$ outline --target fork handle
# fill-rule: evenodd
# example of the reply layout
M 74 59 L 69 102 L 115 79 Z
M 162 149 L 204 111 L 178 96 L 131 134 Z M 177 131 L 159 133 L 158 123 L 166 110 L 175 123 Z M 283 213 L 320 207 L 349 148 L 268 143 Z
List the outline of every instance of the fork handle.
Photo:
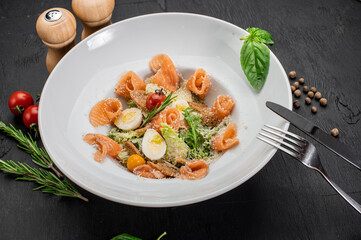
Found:
M 330 179 L 328 177 L 324 172 L 320 171 L 319 171 L 321 174 L 327 181 L 342 197 L 357 211 L 361 214 L 361 205 L 352 198 L 345 192 L 335 183 Z

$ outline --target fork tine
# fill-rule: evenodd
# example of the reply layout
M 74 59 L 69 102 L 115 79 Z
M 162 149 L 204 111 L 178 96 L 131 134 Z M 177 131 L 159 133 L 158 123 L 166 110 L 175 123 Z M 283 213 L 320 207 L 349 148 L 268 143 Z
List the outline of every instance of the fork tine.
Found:
M 261 132 L 259 134 L 274 141 L 286 146 L 292 150 L 293 150 L 298 153 L 300 152 L 301 148 L 301 146 L 297 145 L 297 148 L 296 146 L 289 143 L 283 141 L 274 137 Z
M 283 133 L 293 137 L 296 139 L 300 140 L 300 141 L 304 142 L 307 141 L 303 138 L 293 133 L 286 131 L 283 130 L 276 127 L 271 126 L 267 124 L 264 125 L 264 126 L 269 128 Z
M 304 144 L 301 144 L 301 140 L 297 140 L 286 136 L 268 129 L 264 128 L 260 129 L 262 130 L 269 133 L 282 138 L 285 139 L 290 142 L 300 147 L 304 147 Z M 285 132 L 284 134 L 286 134 Z
M 286 148 L 276 144 L 273 142 L 263 137 L 257 136 L 257 138 L 265 142 L 266 143 L 271 145 L 285 152 L 293 157 L 297 159 L 299 158 L 299 155 Z

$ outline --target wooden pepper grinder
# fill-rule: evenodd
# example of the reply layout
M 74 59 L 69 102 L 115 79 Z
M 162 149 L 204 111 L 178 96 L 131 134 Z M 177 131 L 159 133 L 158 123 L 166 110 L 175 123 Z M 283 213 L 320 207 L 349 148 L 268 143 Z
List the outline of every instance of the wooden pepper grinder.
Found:
M 111 19 L 115 4 L 115 0 L 72 0 L 72 8 L 75 14 L 80 20 L 83 24 L 84 28 L 81 38 L 83 39 L 102 28 L 107 26 L 111 24 L 110 18 Z
M 46 64 L 49 74 L 56 65 L 61 59 L 71 48 L 75 46 L 76 28 L 76 21 L 74 17 L 68 10 L 61 8 L 53 8 L 47 10 L 40 15 L 37 21 L 36 25 L 36 29 L 39 36 L 43 42 L 48 48 L 48 52 L 46 58 Z

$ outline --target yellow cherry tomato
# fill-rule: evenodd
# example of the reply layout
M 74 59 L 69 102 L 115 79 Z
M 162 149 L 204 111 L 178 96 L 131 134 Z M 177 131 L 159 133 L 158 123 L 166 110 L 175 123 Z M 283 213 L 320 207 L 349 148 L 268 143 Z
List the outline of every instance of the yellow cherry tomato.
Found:
M 134 154 L 130 156 L 127 161 L 127 167 L 132 173 L 134 169 L 135 168 L 140 165 L 142 165 L 146 163 L 144 159 L 139 155 L 138 154 Z

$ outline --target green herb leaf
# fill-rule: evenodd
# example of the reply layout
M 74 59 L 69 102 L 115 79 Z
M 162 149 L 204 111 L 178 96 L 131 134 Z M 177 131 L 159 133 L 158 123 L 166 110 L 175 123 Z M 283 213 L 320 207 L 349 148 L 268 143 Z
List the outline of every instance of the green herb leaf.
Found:
M 54 168 L 53 163 L 51 159 L 45 150 L 45 149 L 38 147 L 36 141 L 33 140 L 30 134 L 26 135 L 25 136 L 21 130 L 14 129 L 16 128 L 10 124 L 8 127 L 6 124 L 1 121 L 0 122 L 0 130 L 7 134 L 9 136 L 13 138 L 18 141 L 19 144 L 18 147 L 31 155 L 32 159 L 33 162 L 38 165 L 44 168 L 48 168 L 52 169 L 55 174 L 60 178 L 62 177 L 61 173 Z
M 212 137 L 219 131 L 219 127 L 223 127 L 223 123 L 213 128 L 205 126 L 202 126 L 201 121 L 202 123 L 202 116 L 199 114 L 194 112 L 193 108 L 187 108 L 183 114 L 187 122 L 190 127 L 186 130 L 182 130 L 179 136 L 190 148 L 190 151 L 187 158 L 191 159 L 195 159 L 212 158 L 217 152 L 211 147 L 212 143 Z
M 178 135 L 173 128 L 168 125 L 164 123 L 161 123 L 161 128 L 160 128 L 162 135 L 164 138 L 166 142 L 167 146 L 167 148 L 165 156 L 166 159 L 171 159 L 172 161 L 176 158 L 180 157 L 181 158 L 186 158 L 190 150 L 189 146 L 180 138 L 179 139 Z
M 131 99 L 127 102 L 129 108 L 137 108 L 138 107 L 136 103 Z
M 0 120 L 0 130 L 19 142 L 18 147 L 31 155 L 33 162 L 38 165 L 44 168 L 51 169 L 55 174 L 47 170 L 33 168 L 26 164 L 20 163 L 16 163 L 12 161 L 6 161 L 0 160 L 0 170 L 6 173 L 17 175 L 19 176 L 15 180 L 33 181 L 37 182 L 40 186 L 32 190 L 41 190 L 42 192 L 71 197 L 75 197 L 87 201 L 89 200 L 82 196 L 66 179 L 60 180 L 62 176 L 60 172 L 56 170 L 51 159 L 45 149 L 37 146 L 37 144 L 30 135 L 24 135 L 21 130 L 15 129 L 11 124 L 8 126 Z
M 143 240 L 137 237 L 135 237 L 129 234 L 124 233 L 119 235 L 118 235 L 112 238 L 111 240 Z M 166 232 L 163 233 L 156 239 L 159 240 L 164 236 L 166 235 Z
M 165 232 L 161 234 L 157 239 L 158 240 L 159 240 L 168 233 Z
M 111 240 L 142 240 L 142 239 L 135 237 L 129 234 L 124 233 L 119 235 L 118 235 L 112 238 Z
M 267 46 L 252 39 L 247 39 L 244 43 L 241 50 L 241 55 L 240 59 L 242 68 L 248 80 L 253 87 L 257 90 L 261 90 L 266 80 L 268 74 L 270 62 L 270 52 Z
M 266 80 L 268 74 L 270 63 L 270 50 L 265 44 L 273 45 L 274 44 L 273 40 L 271 36 L 267 31 L 257 28 L 247 28 L 247 30 L 250 34 L 240 39 L 241 40 L 245 40 L 241 49 L 240 59 L 242 68 L 248 80 L 254 89 L 261 90 Z
M 247 28 L 247 30 L 250 34 L 250 35 L 246 37 L 251 38 L 252 38 L 259 42 L 271 45 L 275 44 L 274 43 L 274 42 L 271 35 L 265 30 L 264 30 L 257 28 Z
M 46 170 L 33 168 L 26 164 L 22 163 L 16 163 L 10 160 L 6 161 L 0 160 L 0 170 L 6 173 L 13 174 L 18 176 L 16 180 L 30 181 L 37 182 L 40 186 L 32 190 L 40 190 L 45 193 L 48 193 L 62 196 L 79 198 L 85 201 L 88 201 L 88 199 L 84 198 L 66 179 L 60 180 L 56 175 L 51 172 Z
M 190 108 L 186 108 L 184 112 L 184 115 L 185 119 L 190 127 L 187 132 L 185 137 L 184 140 L 192 149 L 199 149 L 204 141 L 203 137 L 197 130 L 198 125 L 202 122 L 201 116 L 197 115 L 193 115 L 188 112 L 192 109 Z

